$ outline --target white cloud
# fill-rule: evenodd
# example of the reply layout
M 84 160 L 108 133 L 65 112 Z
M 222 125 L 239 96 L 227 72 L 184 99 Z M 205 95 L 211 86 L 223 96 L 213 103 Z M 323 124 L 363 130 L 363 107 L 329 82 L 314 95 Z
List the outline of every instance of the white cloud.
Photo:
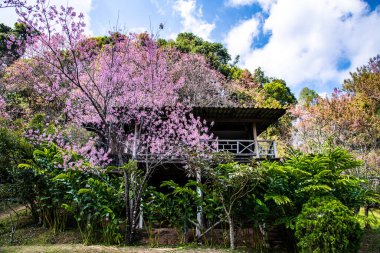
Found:
M 260 66 L 269 75 L 285 79 L 289 85 L 296 87 L 305 82 L 318 83 L 322 86 L 331 83 L 340 83 L 343 79 L 348 77 L 348 72 L 366 63 L 369 58 L 379 53 L 380 35 L 377 31 L 380 23 L 380 10 L 369 12 L 367 4 L 359 0 L 333 0 L 279 0 L 270 6 L 268 18 L 263 21 L 263 33 L 269 32 L 272 34 L 268 42 L 264 47 L 252 49 L 247 41 L 246 34 L 241 33 L 234 41 L 241 39 L 245 48 L 231 47 L 240 52 L 244 52 L 241 56 L 242 65 L 251 70 Z M 343 59 L 351 62 L 349 70 L 339 70 L 338 63 Z M 240 23 L 229 32 L 235 32 L 244 23 Z M 251 31 L 245 31 L 253 38 L 256 34 Z
M 258 0 L 229 0 L 228 3 L 229 5 L 234 6 L 241 6 L 250 5 L 257 1 Z
M 277 0 L 228 0 L 227 3 L 228 6 L 236 7 L 240 7 L 254 4 L 255 3 L 259 4 L 261 6 L 264 11 L 268 11 L 270 6 Z
M 250 48 L 253 42 L 254 38 L 258 35 L 259 29 L 259 21 L 254 17 L 250 19 L 243 21 L 229 31 L 225 39 L 226 46 L 229 52 L 232 56 L 242 55 L 246 55 L 250 52 Z
M 173 10 L 178 13 L 181 17 L 182 31 L 191 32 L 201 37 L 206 40 L 210 40 L 211 33 L 215 27 L 215 23 L 209 23 L 203 20 L 203 16 L 201 6 L 197 9 L 195 0 L 177 0 L 173 6 Z
M 55 5 L 60 6 L 62 5 L 67 6 L 71 6 L 79 13 L 83 13 L 84 15 L 84 20 L 86 24 L 87 25 L 85 30 L 87 34 L 92 34 L 91 28 L 90 25 L 90 16 L 89 14 L 91 10 L 92 6 L 92 0 L 64 0 L 66 1 L 58 0 L 50 0 L 50 5 Z M 0 9 L 0 22 L 5 24 L 9 26 L 13 26 L 15 22 L 17 22 L 18 17 L 13 8 L 2 8 L 4 9 Z M 28 4 L 32 4 L 33 1 L 29 1 Z
M 166 4 L 158 0 L 150 0 L 150 1 L 155 7 L 157 11 L 160 15 L 166 15 L 166 11 L 167 11 L 165 7 Z

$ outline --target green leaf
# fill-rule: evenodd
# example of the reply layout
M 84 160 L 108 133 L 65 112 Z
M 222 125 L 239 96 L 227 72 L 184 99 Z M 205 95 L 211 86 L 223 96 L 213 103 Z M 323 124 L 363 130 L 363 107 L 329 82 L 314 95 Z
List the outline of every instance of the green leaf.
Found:
M 53 178 L 53 180 L 66 179 L 70 178 L 69 177 L 66 173 L 62 173 Z
M 332 188 L 330 186 L 326 185 L 310 185 L 296 191 L 296 193 L 305 192 L 312 193 L 321 192 L 319 193 L 324 193 L 331 192 L 332 190 Z
M 269 194 L 265 194 L 264 196 L 264 200 L 267 201 L 272 200 L 278 205 L 284 205 L 292 203 L 291 199 L 288 197 L 283 195 Z
M 82 188 L 78 190 L 78 194 L 80 195 L 81 194 L 90 193 L 91 191 L 91 189 L 86 188 Z
M 28 164 L 20 164 L 19 163 L 18 168 L 23 169 L 28 169 L 32 168 L 32 165 Z

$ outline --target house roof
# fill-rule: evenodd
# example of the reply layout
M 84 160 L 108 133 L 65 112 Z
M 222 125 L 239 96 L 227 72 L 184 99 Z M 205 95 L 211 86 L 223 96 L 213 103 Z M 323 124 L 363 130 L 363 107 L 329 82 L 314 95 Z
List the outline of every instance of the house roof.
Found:
M 209 119 L 227 119 L 225 118 L 234 119 L 252 120 L 261 119 L 271 120 L 275 121 L 285 114 L 286 109 L 278 108 L 262 108 L 246 107 L 248 108 L 240 107 L 193 107 L 193 113 L 198 116 Z
M 252 122 L 256 122 L 258 134 L 265 130 L 269 125 L 274 123 L 278 121 L 278 119 L 286 113 L 286 109 L 280 108 L 269 108 L 261 107 L 263 108 L 247 107 L 193 107 L 192 111 L 195 115 L 207 120 L 211 121 L 220 122 L 246 122 L 244 123 Z

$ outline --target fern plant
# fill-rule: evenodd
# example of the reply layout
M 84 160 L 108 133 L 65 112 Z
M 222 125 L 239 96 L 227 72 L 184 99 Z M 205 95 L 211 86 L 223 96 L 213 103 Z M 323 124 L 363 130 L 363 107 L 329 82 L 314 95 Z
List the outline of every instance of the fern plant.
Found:
M 261 163 L 260 169 L 264 178 L 263 190 L 265 202 L 271 211 L 268 216 L 268 220 L 274 220 L 276 224 L 282 224 L 293 233 L 302 228 L 302 223 L 298 222 L 299 216 L 304 209 L 309 200 L 321 198 L 333 198 L 346 208 L 344 210 L 350 213 L 356 211 L 362 206 L 369 202 L 379 201 L 379 197 L 376 193 L 369 191 L 363 186 L 366 182 L 354 176 L 348 174 L 349 170 L 356 168 L 362 164 L 359 161 L 355 160 L 353 156 L 343 149 L 338 148 L 319 154 L 311 154 L 295 153 L 288 158 L 284 163 L 266 161 Z M 304 249 L 304 242 L 301 244 Z M 314 251 L 317 252 L 325 252 L 323 251 Z M 337 237 L 341 235 L 336 234 Z

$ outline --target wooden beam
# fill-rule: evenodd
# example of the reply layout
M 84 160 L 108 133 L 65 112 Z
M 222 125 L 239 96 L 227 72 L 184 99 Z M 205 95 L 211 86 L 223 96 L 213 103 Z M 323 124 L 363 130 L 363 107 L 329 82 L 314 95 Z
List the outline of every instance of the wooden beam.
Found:
M 259 149 L 257 135 L 257 129 L 256 122 L 251 123 L 253 124 L 253 138 L 255 146 L 256 158 L 260 158 L 260 154 Z
M 273 124 L 274 123 L 278 121 L 276 120 L 263 118 L 263 119 L 242 118 L 233 118 L 229 117 L 219 118 L 205 117 L 201 119 L 203 120 L 204 119 L 209 122 L 222 123 L 226 122 L 227 123 L 231 123 L 229 122 L 236 123 L 250 123 L 254 122 L 261 123 Z

